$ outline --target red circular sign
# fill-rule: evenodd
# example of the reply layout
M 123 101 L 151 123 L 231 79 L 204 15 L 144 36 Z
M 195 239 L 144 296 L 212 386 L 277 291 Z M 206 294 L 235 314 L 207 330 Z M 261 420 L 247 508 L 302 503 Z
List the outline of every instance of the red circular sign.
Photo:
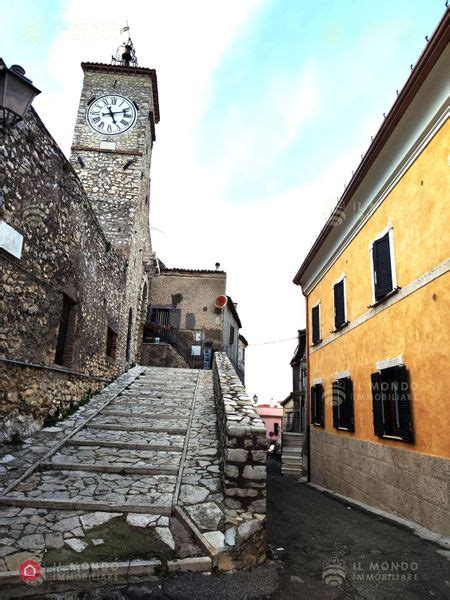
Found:
M 36 581 L 40 576 L 41 572 L 41 568 L 39 563 L 33 560 L 27 560 L 22 562 L 19 568 L 19 575 L 22 580 L 26 583 L 30 583 Z

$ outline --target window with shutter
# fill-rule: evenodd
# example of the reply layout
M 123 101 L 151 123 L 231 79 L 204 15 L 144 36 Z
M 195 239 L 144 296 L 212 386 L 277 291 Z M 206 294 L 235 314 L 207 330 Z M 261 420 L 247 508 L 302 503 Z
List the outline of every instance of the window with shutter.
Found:
M 373 416 L 374 432 L 377 437 L 382 437 L 384 432 L 383 413 L 382 406 L 383 402 L 382 397 L 382 384 L 381 377 L 380 373 L 374 373 L 371 375 L 372 389 L 372 396 Z
M 382 237 L 373 242 L 372 252 L 374 284 L 375 300 L 379 300 L 393 290 L 393 277 L 391 259 L 391 254 L 389 232 Z
M 321 341 L 320 326 L 320 303 L 312 308 L 312 340 L 313 344 L 317 344 Z
M 374 426 L 375 435 L 381 437 L 385 437 L 402 440 L 408 442 L 413 442 L 413 437 L 411 415 L 411 397 L 407 369 L 403 366 L 399 366 L 386 369 L 372 375 L 372 391 Z
M 333 427 L 337 429 L 342 429 L 354 432 L 354 419 L 353 396 L 353 384 L 350 378 L 346 377 L 333 382 Z
M 106 351 L 106 355 L 111 358 L 114 359 L 116 358 L 117 344 L 117 334 L 109 327 L 107 328 Z
M 346 322 L 345 290 L 345 283 L 344 278 L 335 284 L 333 289 L 334 293 L 334 312 L 335 328 L 336 330 L 343 326 Z
M 324 407 L 323 388 L 322 384 L 315 384 L 311 389 L 311 409 L 312 423 L 317 426 L 324 427 Z
M 75 333 L 76 313 L 75 309 L 76 305 L 74 301 L 64 294 L 63 296 L 61 313 L 54 362 L 59 365 L 67 367 L 70 367 L 72 362 Z

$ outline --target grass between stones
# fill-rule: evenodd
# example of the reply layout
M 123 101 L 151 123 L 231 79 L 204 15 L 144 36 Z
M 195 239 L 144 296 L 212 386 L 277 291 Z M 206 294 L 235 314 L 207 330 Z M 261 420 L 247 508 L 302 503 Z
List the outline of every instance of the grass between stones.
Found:
M 61 549 L 52 549 L 45 553 L 42 563 L 46 567 L 62 564 L 78 564 L 87 562 L 120 561 L 135 559 L 162 559 L 171 560 L 177 557 L 177 553 L 164 544 L 152 528 L 139 528 L 128 526 L 124 517 L 117 517 L 106 523 L 88 531 L 84 537 L 79 539 L 88 544 L 88 548 L 79 553 L 73 550 L 66 544 Z M 103 539 L 104 543 L 96 546 L 92 543 L 92 539 Z

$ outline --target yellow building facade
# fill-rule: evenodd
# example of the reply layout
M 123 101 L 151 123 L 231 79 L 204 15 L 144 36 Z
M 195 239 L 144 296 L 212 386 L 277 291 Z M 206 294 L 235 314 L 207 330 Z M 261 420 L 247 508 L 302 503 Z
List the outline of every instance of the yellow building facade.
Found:
M 295 283 L 301 285 L 307 304 L 308 380 L 310 415 L 310 475 L 312 482 L 343 495 L 414 522 L 443 535 L 450 534 L 449 490 L 450 480 L 450 198 L 449 13 L 448 9 L 358 168 L 343 197 L 296 275 Z

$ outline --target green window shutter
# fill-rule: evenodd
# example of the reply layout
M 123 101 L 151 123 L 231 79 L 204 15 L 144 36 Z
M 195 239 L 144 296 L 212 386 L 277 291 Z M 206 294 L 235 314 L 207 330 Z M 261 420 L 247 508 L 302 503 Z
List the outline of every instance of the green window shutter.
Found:
M 411 394 L 409 382 L 408 373 L 405 366 L 395 367 L 396 384 L 394 384 L 396 393 L 399 422 L 400 435 L 403 440 L 409 442 L 413 442 L 413 436 L 411 418 Z
M 345 304 L 344 283 L 343 279 L 335 284 L 333 288 L 334 298 L 334 313 L 335 329 L 340 328 L 345 322 Z
M 389 233 L 386 233 L 383 237 L 377 240 L 373 244 L 373 260 L 375 292 L 375 299 L 378 300 L 382 298 L 387 294 L 393 290 L 393 283 L 391 263 Z
M 311 423 L 314 424 L 316 420 L 316 411 L 315 390 L 315 386 L 310 387 L 310 398 L 311 418 Z
M 312 339 L 314 345 L 319 342 L 321 338 L 320 333 L 320 305 L 316 305 L 312 310 Z
M 346 426 L 350 432 L 355 432 L 354 419 L 354 410 L 353 387 L 353 383 L 351 378 L 347 378 L 343 380 L 344 382 L 345 393 L 346 403 L 346 408 L 345 412 L 346 416 Z
M 383 413 L 382 405 L 383 399 L 382 382 L 382 378 L 380 373 L 377 372 L 372 374 L 371 373 L 372 394 L 373 416 L 374 434 L 379 437 L 382 437 L 384 432 Z
M 340 387 L 338 381 L 334 381 L 332 385 L 332 389 L 333 419 L 333 426 L 336 430 L 339 426 L 339 404 L 341 401 Z

